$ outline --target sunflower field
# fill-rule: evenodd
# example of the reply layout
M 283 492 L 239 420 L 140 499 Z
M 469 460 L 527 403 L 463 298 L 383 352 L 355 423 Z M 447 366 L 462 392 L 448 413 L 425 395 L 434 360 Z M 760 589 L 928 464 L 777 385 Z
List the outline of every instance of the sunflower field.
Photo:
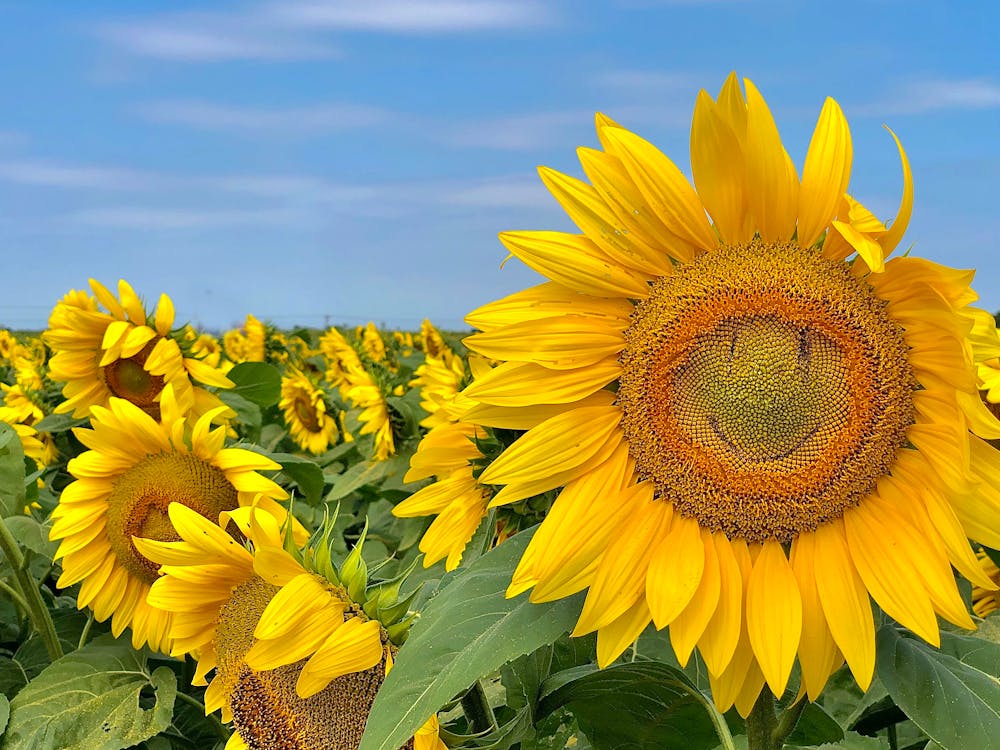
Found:
M 1000 336 L 993 315 L 973 306 L 972 275 L 900 251 L 912 208 L 913 182 L 904 147 L 890 130 L 902 164 L 904 190 L 896 216 L 881 220 L 850 193 L 851 133 L 836 101 L 825 101 L 800 172 L 785 150 L 767 104 L 753 84 L 732 75 L 716 97 L 699 93 L 691 131 L 691 181 L 655 146 L 601 114 L 595 120 L 601 149 L 578 149 L 587 182 L 542 167 L 540 177 L 580 232 L 512 231 L 499 236 L 509 254 L 540 273 L 546 281 L 470 311 L 467 331 L 392 331 L 376 327 L 281 330 L 248 314 L 241 328 L 217 333 L 192 327 L 167 295 L 144 301 L 125 280 L 70 290 L 54 304 L 45 332 L 0 331 L 0 750 L 399 750 L 626 750 L 998 750 L 1000 742 Z

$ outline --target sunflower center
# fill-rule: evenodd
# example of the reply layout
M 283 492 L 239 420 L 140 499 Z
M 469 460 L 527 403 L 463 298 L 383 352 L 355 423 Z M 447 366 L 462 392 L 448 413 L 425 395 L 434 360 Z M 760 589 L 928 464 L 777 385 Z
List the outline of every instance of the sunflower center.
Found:
M 215 642 L 217 657 L 217 679 L 222 679 L 225 684 L 232 685 L 236 683 L 245 669 L 243 661 L 254 642 L 254 631 L 267 606 L 280 589 L 259 576 L 255 575 L 233 588 L 226 602 L 220 608 L 216 623 Z
M 230 698 L 234 726 L 250 750 L 357 750 L 374 698 L 384 678 L 385 663 L 380 663 L 366 671 L 348 674 L 333 680 L 324 690 L 309 698 L 300 698 L 295 691 L 295 684 L 304 662 L 258 673 L 244 668 Z
M 300 422 L 307 431 L 312 432 L 320 432 L 320 427 L 316 411 L 303 395 L 294 400 L 294 411 Z
M 180 541 L 166 513 L 171 502 L 179 502 L 208 518 L 215 519 L 221 511 L 236 509 L 239 495 L 222 470 L 190 454 L 165 453 L 147 457 L 120 475 L 116 480 L 108 500 L 107 531 L 110 545 L 122 565 L 138 578 L 151 583 L 156 579 L 158 566 L 140 554 L 132 542 L 133 536 L 163 541 Z
M 139 352 L 132 357 L 118 359 L 101 368 L 103 379 L 110 392 L 115 396 L 128 400 L 155 418 L 159 419 L 159 405 L 155 402 L 165 384 L 164 378 L 150 373 L 145 369 L 145 363 L 155 344 L 155 340 L 150 342 Z
M 708 529 L 753 542 L 775 539 L 785 542 L 838 516 L 861 500 L 887 471 L 913 420 L 912 392 L 915 384 L 901 327 L 887 316 L 884 302 L 843 263 L 823 259 L 817 251 L 790 244 L 769 245 L 756 240 L 748 245 L 729 247 L 702 256 L 652 285 L 650 297 L 637 305 L 626 333 L 618 398 L 623 414 L 623 428 L 640 477 L 653 481 L 658 496 Z

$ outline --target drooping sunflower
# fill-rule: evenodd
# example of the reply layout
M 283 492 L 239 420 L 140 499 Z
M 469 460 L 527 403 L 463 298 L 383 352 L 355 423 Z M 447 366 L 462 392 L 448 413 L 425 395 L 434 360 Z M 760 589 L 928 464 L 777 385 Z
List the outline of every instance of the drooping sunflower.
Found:
M 66 382 L 62 392 L 66 400 L 55 408 L 56 413 L 72 412 L 74 417 L 87 417 L 92 406 L 106 406 L 111 397 L 126 399 L 157 419 L 161 395 L 166 385 L 172 386 L 177 404 L 184 412 L 199 415 L 218 408 L 223 403 L 213 394 L 191 381 L 228 389 L 234 385 L 220 371 L 197 359 L 184 357 L 177 342 L 169 336 L 175 318 L 173 304 L 167 295 L 161 295 L 155 314 L 149 320 L 142 303 L 128 282 L 119 281 L 119 299 L 96 280 L 90 279 L 90 285 L 95 297 L 81 290 L 70 291 L 54 308 L 43 337 L 54 353 L 49 363 L 51 379 Z
M 170 614 L 147 605 L 146 596 L 157 575 L 157 566 L 138 551 L 132 537 L 143 537 L 166 541 L 179 539 L 167 515 L 170 503 L 180 503 L 199 514 L 213 519 L 260 496 L 259 502 L 277 516 L 283 512 L 275 500 L 288 497 L 283 489 L 257 471 L 279 469 L 279 465 L 262 455 L 243 449 L 224 447 L 226 426 L 211 427 L 214 411 L 204 414 L 191 426 L 178 407 L 170 385 L 165 386 L 160 403 L 162 418 L 159 422 L 125 399 L 111 398 L 107 407 L 92 406 L 92 429 L 76 428 L 74 434 L 89 450 L 70 460 L 68 470 L 76 479 L 61 492 L 49 538 L 61 541 L 55 557 L 62 560 L 61 589 L 81 582 L 77 607 L 91 607 L 98 622 L 112 616 L 112 632 L 116 636 L 131 625 L 133 645 L 138 648 L 147 643 L 157 651 L 170 651 Z
M 955 585 L 952 566 L 978 585 L 994 587 L 976 563 L 967 536 L 994 547 L 1000 542 L 1000 455 L 982 439 L 1000 437 L 1000 426 L 978 399 L 975 360 L 998 356 L 997 346 L 969 334 L 988 314 L 972 307 L 971 275 L 911 255 L 889 259 L 907 228 L 913 197 L 911 170 L 897 138 L 905 183 L 900 209 L 888 228 L 847 192 L 853 153 L 847 121 L 832 98 L 823 107 L 799 178 L 761 93 L 747 80 L 745 96 L 733 74 L 716 100 L 702 90 L 694 111 L 691 142 L 693 186 L 667 157 L 642 138 L 598 114 L 597 131 L 603 150 L 577 151 L 590 184 L 542 167 L 541 178 L 583 233 L 507 232 L 500 237 L 509 252 L 551 280 L 486 306 L 466 319 L 482 331 L 464 340 L 469 349 L 502 362 L 467 391 L 481 404 L 462 418 L 485 425 L 519 424 L 528 430 L 480 475 L 480 482 L 505 486 L 490 503 L 497 506 L 562 486 L 561 493 L 519 562 L 508 595 L 530 590 L 532 601 L 549 601 L 589 589 L 575 635 L 597 631 L 599 664 L 611 663 L 649 623 L 669 630 L 673 648 L 683 664 L 697 646 L 707 666 L 718 706 L 748 713 L 766 682 L 776 696 L 784 691 L 797 656 L 808 695 L 815 698 L 844 659 L 863 689 L 872 679 L 876 649 L 870 597 L 891 617 L 933 644 L 939 643 L 938 615 L 966 629 L 974 626 Z
M 394 602 L 400 581 L 389 582 L 389 587 L 367 589 L 367 571 L 357 550 L 338 569 L 331 563 L 327 532 L 303 554 L 293 547 L 289 552 L 278 518 L 257 508 L 242 508 L 224 515 L 224 521 L 232 521 L 247 544 L 242 546 L 227 531 L 176 503 L 168 510 L 181 540 L 167 543 L 136 539 L 141 552 L 161 564 L 162 577 L 152 585 L 149 604 L 173 612 L 174 655 L 192 652 L 198 661 L 196 680 L 203 684 L 210 670 L 216 670 L 205 696 L 207 711 L 222 710 L 223 721 L 232 721 L 238 731 L 226 748 L 326 750 L 353 750 L 360 741 L 371 705 L 397 648 L 393 642 L 408 626 L 407 601 Z
M 307 375 L 291 367 L 282 377 L 280 407 L 282 411 L 292 439 L 305 450 L 317 455 L 324 452 L 332 444 L 336 443 L 339 432 L 336 418 L 328 413 L 323 391 Z
M 251 314 L 247 314 L 243 328 L 227 331 L 223 337 L 223 346 L 226 357 L 234 363 L 248 362 L 262 362 L 266 360 L 266 348 L 267 330 L 265 324 Z
M 363 351 L 372 362 L 386 362 L 386 346 L 381 334 L 373 322 L 369 322 L 360 332 L 360 344 Z

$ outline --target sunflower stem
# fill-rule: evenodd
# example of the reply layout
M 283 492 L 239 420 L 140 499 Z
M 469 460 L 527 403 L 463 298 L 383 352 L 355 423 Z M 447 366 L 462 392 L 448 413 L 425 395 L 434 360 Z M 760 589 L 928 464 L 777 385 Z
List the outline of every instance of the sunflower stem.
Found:
M 803 698 L 786 709 L 782 711 L 778 719 L 777 725 L 773 731 L 773 735 L 775 742 L 775 748 L 782 748 L 785 741 L 795 728 L 807 703 L 807 699 L 803 695 Z
M 8 595 L 15 603 L 24 614 L 29 614 L 29 609 L 27 604 L 19 590 L 9 584 L 4 580 L 0 578 L 0 589 Z
M 0 517 L 0 548 L 14 571 L 15 579 L 33 626 L 43 641 L 50 659 L 54 661 L 62 657 L 63 653 L 53 622 L 39 590 L 39 583 L 34 579 L 26 568 L 24 555 L 4 520 Z
M 491 731 L 497 728 L 496 718 L 490 705 L 481 682 L 477 680 L 461 699 L 461 705 L 473 732 L 478 733 Z
M 778 725 L 774 697 L 766 685 L 762 689 L 750 713 L 746 718 L 746 724 L 748 743 L 748 750 L 781 750 L 784 740 L 776 738 L 776 730 Z

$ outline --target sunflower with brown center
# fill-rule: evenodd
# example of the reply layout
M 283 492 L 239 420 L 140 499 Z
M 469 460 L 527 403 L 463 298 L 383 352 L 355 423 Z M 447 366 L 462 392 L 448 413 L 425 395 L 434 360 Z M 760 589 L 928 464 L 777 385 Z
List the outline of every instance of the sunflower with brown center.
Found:
M 218 370 L 197 359 L 184 356 L 178 344 L 170 335 L 174 320 L 173 304 L 167 295 L 161 295 L 155 314 L 148 319 L 141 300 L 125 280 L 119 281 L 119 298 L 92 278 L 89 284 L 95 296 L 76 290 L 69 292 L 54 308 L 43 338 L 54 353 L 49 363 L 51 379 L 66 382 L 62 392 L 66 400 L 55 408 L 56 413 L 71 413 L 77 418 L 89 416 L 91 406 L 106 406 L 111 397 L 122 398 L 134 404 L 155 419 L 159 419 L 160 397 L 167 383 L 173 387 L 175 400 L 184 413 L 199 415 L 222 406 L 222 402 L 213 394 L 193 382 L 221 388 L 231 388 L 234 384 Z
M 61 541 L 55 558 L 62 561 L 61 589 L 79 583 L 78 608 L 91 607 L 98 622 L 112 616 L 112 632 L 116 636 L 131 625 L 133 645 L 138 648 L 147 643 L 156 651 L 169 651 L 171 613 L 149 607 L 145 598 L 157 575 L 157 565 L 142 554 L 133 542 L 133 536 L 168 541 L 179 538 L 167 514 L 170 503 L 181 504 L 205 518 L 218 518 L 219 514 L 250 503 L 258 494 L 263 505 L 279 516 L 283 511 L 275 500 L 288 497 L 283 489 L 257 472 L 281 468 L 270 459 L 248 450 L 224 447 L 226 427 L 211 427 L 215 412 L 207 412 L 191 427 L 174 401 L 172 387 L 167 385 L 161 397 L 162 421 L 158 422 L 129 401 L 111 398 L 108 407 L 92 406 L 92 429 L 74 428 L 75 436 L 90 449 L 69 461 L 68 470 L 76 479 L 61 492 L 59 503 L 52 513 L 51 539 Z
M 237 731 L 227 746 L 228 750 L 356 750 L 372 704 L 400 640 L 408 627 L 407 601 L 395 602 L 401 579 L 368 589 L 359 547 L 337 569 L 330 558 L 327 528 L 304 552 L 286 541 L 278 518 L 258 507 L 240 509 L 223 515 L 223 520 L 233 523 L 245 545 L 239 543 L 227 531 L 176 503 L 168 511 L 181 539 L 175 542 L 134 540 L 141 552 L 161 564 L 162 577 L 154 583 L 148 597 L 149 605 L 173 612 L 174 655 L 193 653 L 198 661 L 196 681 L 203 684 L 209 671 L 216 670 L 205 696 L 207 711 L 221 709 L 224 722 L 232 721 Z
M 899 213 L 888 228 L 847 193 L 852 161 L 851 133 L 837 103 L 825 101 L 800 176 L 781 142 L 769 109 L 756 87 L 731 75 L 716 100 L 702 91 L 695 107 L 691 140 L 693 187 L 669 158 L 640 137 L 598 114 L 597 131 L 604 150 L 578 150 L 589 184 L 542 167 L 541 178 L 583 233 L 507 232 L 500 236 L 510 253 L 551 280 L 481 308 L 467 319 L 482 331 L 466 339 L 469 349 L 502 362 L 465 392 L 481 404 L 463 416 L 466 421 L 528 430 L 480 475 L 480 482 L 505 486 L 490 502 L 496 506 L 563 486 L 561 493 L 521 559 L 508 593 L 546 602 L 589 589 L 575 635 L 597 631 L 599 664 L 613 662 L 650 622 L 665 629 L 682 664 L 697 646 L 708 668 L 717 705 L 749 712 L 765 682 L 776 695 L 783 693 L 797 657 L 809 697 L 815 698 L 844 659 L 863 689 L 872 679 L 876 650 L 870 597 L 890 616 L 933 644 L 939 643 L 938 615 L 964 628 L 974 626 L 955 585 L 952 565 L 978 585 L 994 587 L 977 564 L 966 537 L 994 546 L 1000 541 L 1000 455 L 983 440 L 1000 437 L 1000 427 L 977 395 L 976 358 L 997 357 L 997 344 L 974 347 L 969 332 L 990 316 L 972 307 L 971 275 L 912 256 L 889 258 L 907 228 L 913 193 L 910 168 L 900 145 L 905 187 Z
M 323 453 L 331 445 L 337 442 L 339 432 L 336 418 L 328 413 L 324 393 L 308 376 L 294 368 L 289 368 L 282 377 L 281 386 L 281 397 L 279 404 L 291 437 L 302 449 L 317 455 Z

